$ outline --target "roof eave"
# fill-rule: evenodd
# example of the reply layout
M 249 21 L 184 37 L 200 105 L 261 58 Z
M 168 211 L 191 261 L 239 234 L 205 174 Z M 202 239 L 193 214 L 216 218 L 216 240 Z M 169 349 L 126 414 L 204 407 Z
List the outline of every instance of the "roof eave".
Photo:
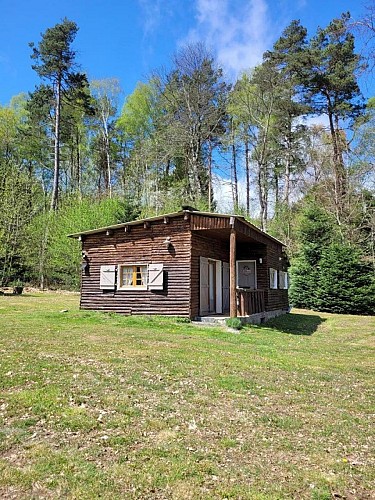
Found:
M 285 246 L 285 244 L 267 233 L 245 219 L 245 217 L 241 215 L 229 214 L 220 214 L 209 212 L 185 210 L 164 214 L 157 216 L 145 218 L 113 225 L 103 227 L 81 232 L 69 234 L 68 237 L 73 238 L 79 238 L 86 235 L 97 234 L 105 232 L 109 230 L 113 230 L 125 228 L 127 226 L 131 226 L 164 219 L 166 217 L 175 217 L 180 216 L 186 213 L 205 216 L 228 218 L 232 217 L 236 218 L 261 234 L 265 235 L 272 240 L 280 245 Z

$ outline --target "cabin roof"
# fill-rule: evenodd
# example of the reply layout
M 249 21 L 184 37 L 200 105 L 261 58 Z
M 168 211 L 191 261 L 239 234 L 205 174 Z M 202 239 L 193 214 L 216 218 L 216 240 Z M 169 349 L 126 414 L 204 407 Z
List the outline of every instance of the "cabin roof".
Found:
M 229 219 L 233 217 L 239 220 L 257 232 L 264 235 L 271 240 L 284 247 L 284 243 L 270 235 L 253 224 L 247 221 L 244 216 L 233 214 L 224 214 L 185 209 L 180 211 L 136 220 L 108 226 L 93 229 L 76 233 L 69 234 L 68 237 L 73 238 L 78 238 L 82 236 L 101 233 L 110 230 L 114 230 L 124 228 L 127 226 L 133 226 L 149 222 L 161 220 L 167 217 L 170 218 L 174 218 L 185 214 L 200 215 L 206 217 L 212 217 Z

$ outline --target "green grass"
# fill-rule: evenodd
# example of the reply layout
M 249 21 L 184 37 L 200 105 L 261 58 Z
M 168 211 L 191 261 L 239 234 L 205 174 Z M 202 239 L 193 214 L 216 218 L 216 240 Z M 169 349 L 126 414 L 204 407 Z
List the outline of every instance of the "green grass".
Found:
M 73 294 L 34 294 L 0 297 L 0 498 L 221 499 L 285 499 L 374 498 L 374 343 L 375 317 L 344 316 L 298 311 L 258 327 L 245 327 L 236 335 L 221 327 L 197 327 L 176 319 L 120 316 L 78 310 L 78 296 Z

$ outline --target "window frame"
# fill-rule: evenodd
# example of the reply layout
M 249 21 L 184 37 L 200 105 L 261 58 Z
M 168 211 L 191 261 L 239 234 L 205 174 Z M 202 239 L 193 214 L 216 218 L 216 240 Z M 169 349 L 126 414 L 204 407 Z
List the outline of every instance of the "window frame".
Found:
M 288 290 L 289 288 L 289 279 L 288 272 L 286 271 L 279 271 L 279 288 L 281 289 Z
M 148 264 L 142 263 L 130 263 L 128 264 L 122 264 L 118 265 L 117 282 L 117 290 L 148 290 Z M 124 268 L 132 268 L 132 285 L 121 285 L 124 281 Z M 144 283 L 139 285 L 136 284 L 137 279 L 138 281 L 137 274 L 140 274 L 144 276 Z M 135 269 L 139 267 L 140 268 L 144 268 L 144 271 L 140 270 L 139 272 Z
M 278 270 L 277 270 L 273 268 L 269 268 L 269 288 L 273 290 L 278 289 Z M 271 283 L 271 279 L 272 275 L 271 272 L 273 272 L 273 279 Z

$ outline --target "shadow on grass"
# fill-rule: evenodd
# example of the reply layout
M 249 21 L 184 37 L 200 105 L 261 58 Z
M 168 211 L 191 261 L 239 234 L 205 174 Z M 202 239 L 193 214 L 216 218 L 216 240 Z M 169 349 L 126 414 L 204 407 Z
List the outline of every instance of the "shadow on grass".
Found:
M 289 313 L 270 320 L 265 323 L 257 326 L 259 328 L 274 329 L 286 334 L 311 336 L 326 319 L 317 315 L 309 314 L 305 314 Z
M 25 296 L 29 297 L 33 297 L 33 295 L 29 294 L 23 294 L 25 293 L 19 294 L 11 292 L 2 292 L 4 293 L 0 293 L 0 297 L 17 297 L 17 298 L 21 297 L 25 297 Z

